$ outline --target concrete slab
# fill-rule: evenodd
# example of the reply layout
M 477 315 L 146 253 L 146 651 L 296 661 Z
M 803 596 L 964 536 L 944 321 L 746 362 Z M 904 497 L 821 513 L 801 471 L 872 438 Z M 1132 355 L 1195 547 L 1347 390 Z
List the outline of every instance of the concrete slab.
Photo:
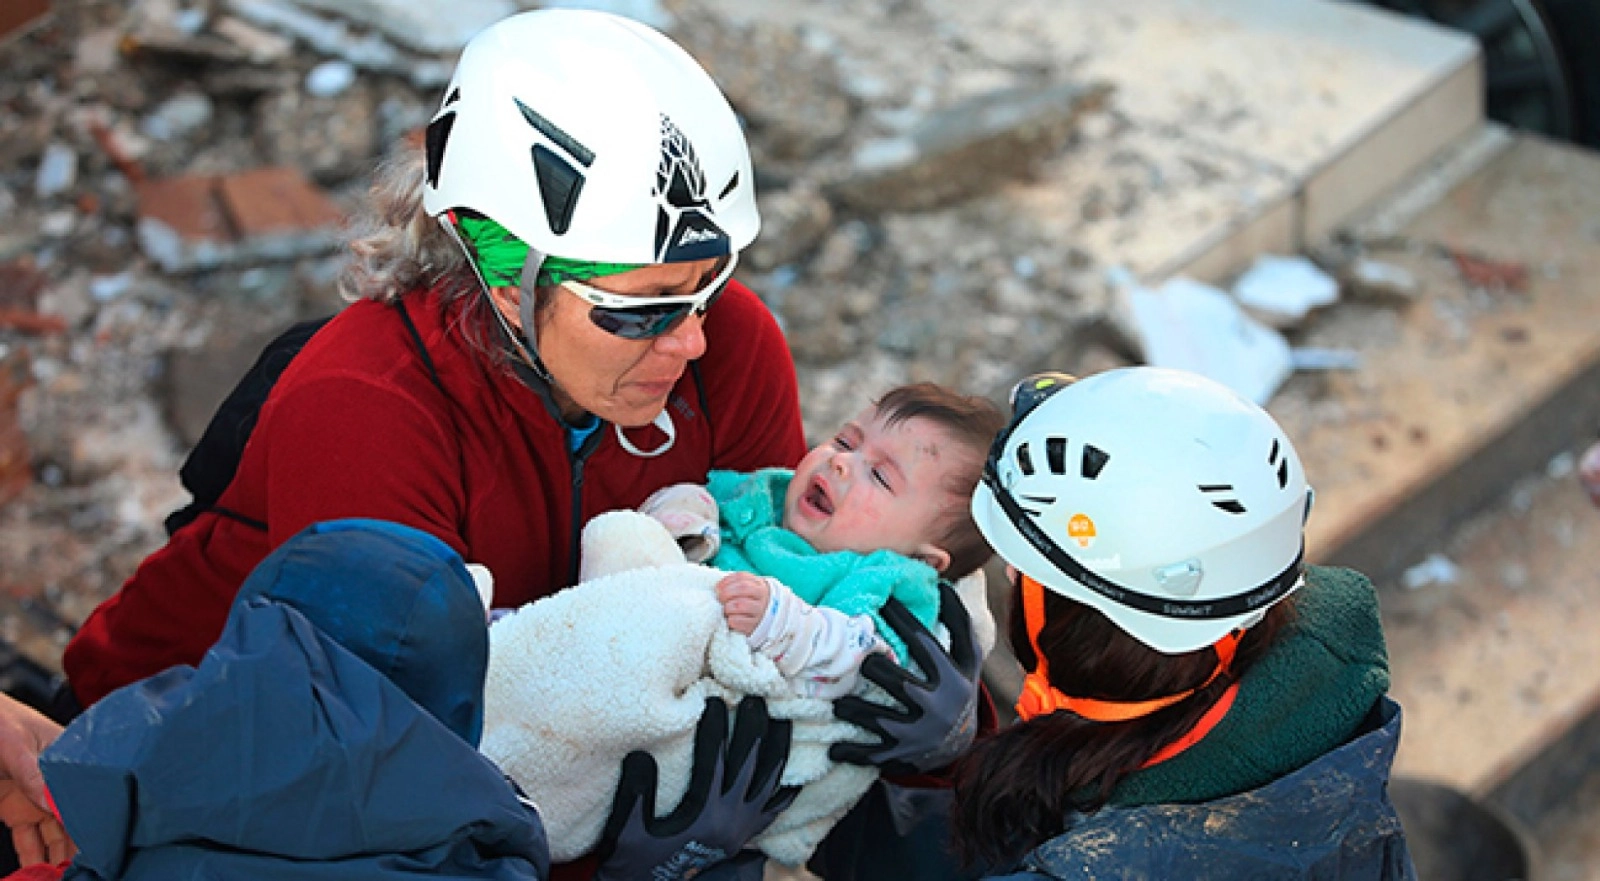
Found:
M 1086 0 L 1016 0 L 1002 5 L 932 0 L 927 5 L 957 33 L 983 36 L 988 56 L 1048 57 L 1069 62 L 1074 75 L 1108 82 L 1116 88 L 1116 107 L 1129 118 L 1148 126 L 1180 126 L 1187 137 L 1267 163 L 1302 178 L 1322 168 L 1331 156 L 1365 139 L 1376 123 L 1401 114 L 1455 72 L 1474 63 L 1478 49 L 1470 38 L 1416 19 L 1394 15 L 1365 5 L 1321 0 L 1136 0 L 1115 4 Z M 992 35 L 1007 35 L 1012 45 L 988 42 Z
M 1482 122 L 1480 51 L 1467 35 L 1356 3 L 1314 0 L 1013 0 L 1004 4 L 925 0 L 913 13 L 868 5 L 852 10 L 824 0 L 799 0 L 766 17 L 826 36 L 857 79 L 873 80 L 875 67 L 922 69 L 932 108 L 944 107 L 1030 71 L 1112 86 L 1110 123 L 1065 151 L 1047 174 L 1007 192 L 1019 209 L 1104 263 L 1126 265 L 1150 283 L 1181 272 L 1214 283 L 1241 269 L 1262 250 L 1293 252 L 1310 236 L 1325 233 L 1402 181 L 1428 158 Z M 923 40 L 874 40 L 884 27 L 917 32 Z M 704 0 L 737 22 L 738 0 Z
M 1186 270 L 1201 280 L 1216 280 L 1264 251 L 1283 253 L 1295 250 L 1294 181 L 1284 173 L 1234 153 L 1221 152 L 1187 137 L 1179 129 L 1124 128 L 1084 132 L 1077 146 L 1046 164 L 1035 182 L 1011 187 L 1000 197 L 1033 222 L 1042 238 L 1071 244 L 1105 266 L 1119 265 L 1151 283 Z
M 1319 241 L 1364 208 L 1415 174 L 1431 157 L 1470 134 L 1482 124 L 1484 95 L 1483 68 L 1476 56 L 1418 90 L 1409 104 L 1369 121 L 1370 128 L 1357 134 L 1347 146 L 1331 154 L 1328 160 L 1305 179 L 1301 187 L 1299 242 Z
M 1170 151 L 1150 164 L 1195 161 L 1250 168 L 1252 175 L 1208 174 L 1201 186 L 1176 188 L 1154 177 L 1141 209 L 1117 220 L 1138 233 L 1119 237 L 1113 247 L 1089 247 L 1099 257 L 1128 265 L 1149 282 L 1180 273 L 1215 283 L 1240 270 L 1262 251 L 1294 252 L 1312 237 L 1320 237 L 1411 175 L 1422 163 L 1482 122 L 1482 76 L 1477 45 L 1464 35 L 1360 5 L 1309 0 L 1222 0 L 1143 0 L 1120 4 L 1034 1 L 1008 4 L 1005 12 L 953 1 L 937 5 L 963 28 L 980 29 L 993 14 L 1025 22 L 1055 57 L 1078 59 L 1073 74 L 1106 81 L 1116 90 L 1112 104 L 1134 129 L 1162 134 Z M 1064 173 L 1038 186 L 1073 191 L 1072 175 L 1117 179 L 1091 152 L 1070 152 L 1061 163 Z M 1075 233 L 1096 243 L 1097 231 L 1092 224 Z M 1017 31 L 1016 27 L 992 26 L 970 32 Z M 1205 222 L 1175 224 L 1174 213 Z M 1264 189 L 1262 176 L 1279 185 Z

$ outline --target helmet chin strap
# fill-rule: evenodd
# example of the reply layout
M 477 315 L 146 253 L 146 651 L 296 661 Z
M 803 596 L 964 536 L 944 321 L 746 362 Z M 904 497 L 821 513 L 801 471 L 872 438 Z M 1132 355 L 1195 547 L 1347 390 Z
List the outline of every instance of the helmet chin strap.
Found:
M 519 347 L 540 379 L 553 387 L 554 382 L 538 351 L 534 318 L 537 273 L 544 260 L 544 254 L 530 247 L 528 257 L 523 266 L 519 288 L 519 315 L 521 323 L 521 333 L 517 332 L 510 327 L 498 308 L 493 311 L 508 334 Z
M 535 281 L 538 271 L 544 260 L 544 254 L 532 248 L 524 265 L 521 277 L 519 304 L 519 315 L 522 327 L 520 332 L 511 326 L 502 312 L 491 300 L 491 311 L 504 332 L 525 358 L 528 366 L 543 383 L 553 389 L 554 382 L 539 353 L 534 333 Z M 676 427 L 665 407 L 651 422 L 666 435 L 666 440 L 656 448 L 647 451 L 639 448 L 628 439 L 621 426 L 612 424 L 620 446 L 632 455 L 642 458 L 655 458 L 671 450 L 676 441 Z M 485 296 L 491 296 L 490 287 L 472 256 L 471 251 L 447 215 L 442 215 L 437 219 L 467 257 L 467 263 L 479 281 Z
M 651 422 L 667 436 L 664 443 L 650 451 L 644 451 L 635 446 L 626 436 L 621 426 L 613 424 L 614 429 L 620 445 L 631 454 L 641 458 L 653 458 L 664 454 L 673 447 L 676 437 L 676 429 L 667 409 L 663 409 Z
M 461 249 L 466 258 L 466 262 L 479 282 L 484 295 L 490 300 L 490 311 L 512 344 L 516 347 L 538 379 L 548 385 L 553 385 L 553 381 L 538 352 L 536 340 L 532 332 L 534 299 L 530 282 L 543 262 L 544 255 L 532 248 L 524 265 L 522 276 L 524 281 L 519 298 L 519 313 L 524 330 L 520 332 L 511 326 L 498 306 L 494 303 L 491 288 L 474 259 L 471 250 L 452 221 L 450 212 L 438 216 L 437 220 Z

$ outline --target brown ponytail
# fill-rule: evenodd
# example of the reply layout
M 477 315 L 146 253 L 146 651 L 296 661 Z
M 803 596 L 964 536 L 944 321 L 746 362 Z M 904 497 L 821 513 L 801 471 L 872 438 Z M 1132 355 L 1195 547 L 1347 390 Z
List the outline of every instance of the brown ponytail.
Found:
M 1229 674 L 1176 704 L 1143 717 L 1119 723 L 1092 722 L 1069 712 L 1057 712 L 1011 726 L 973 745 L 954 773 L 953 842 L 963 862 L 1004 866 L 1063 831 L 1068 814 L 1095 810 L 1104 805 L 1117 785 L 1168 744 L 1189 732 L 1225 690 L 1263 655 L 1294 615 L 1290 601 L 1278 602 L 1242 639 Z M 1217 655 L 1211 647 L 1180 655 L 1164 655 L 1135 640 L 1093 608 L 1045 591 L 1045 621 L 1037 641 L 1047 660 L 1052 686 L 1068 695 L 1126 702 L 1148 700 L 1182 692 L 1206 681 L 1217 667 Z M 1021 663 L 1030 670 L 1037 665 L 1021 612 L 1020 590 L 1014 585 L 1009 638 Z

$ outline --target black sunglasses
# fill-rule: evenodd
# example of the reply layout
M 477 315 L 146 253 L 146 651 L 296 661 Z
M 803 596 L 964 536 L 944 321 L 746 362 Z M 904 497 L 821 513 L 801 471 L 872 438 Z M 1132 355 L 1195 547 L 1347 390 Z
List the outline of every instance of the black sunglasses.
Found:
M 729 255 L 727 261 L 710 283 L 695 293 L 677 296 L 643 297 L 616 294 L 573 280 L 561 282 L 560 286 L 591 304 L 590 319 L 597 327 L 623 339 L 634 340 L 650 340 L 670 332 L 690 315 L 703 316 L 721 296 L 737 264 L 737 253 Z

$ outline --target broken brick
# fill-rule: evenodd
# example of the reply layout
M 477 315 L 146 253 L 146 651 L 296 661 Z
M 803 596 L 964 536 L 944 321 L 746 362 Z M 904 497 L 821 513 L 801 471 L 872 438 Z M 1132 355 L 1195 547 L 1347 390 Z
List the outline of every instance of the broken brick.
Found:
M 0 308 L 0 329 L 13 330 L 28 334 L 40 335 L 66 332 L 68 327 L 67 322 L 59 316 L 44 314 L 30 310 Z
M 1472 255 L 1461 251 L 1452 250 L 1451 255 L 1463 279 L 1470 284 L 1477 287 L 1518 292 L 1526 292 L 1529 280 L 1528 268 L 1524 263 L 1500 261 Z
M 47 284 L 46 276 L 39 271 L 33 259 L 26 256 L 0 264 L 0 310 L 32 310 L 36 308 L 39 295 Z
M 339 225 L 344 216 L 327 196 L 296 171 L 282 167 L 261 169 L 222 178 L 220 182 L 222 201 L 233 222 L 236 233 L 242 238 L 303 232 Z
M 5 0 L 0 6 L 0 42 L 16 33 L 22 32 L 25 28 L 38 22 L 49 10 L 49 0 Z
M 26 436 L 21 427 L 17 415 L 18 400 L 30 377 L 23 350 L 18 349 L 0 359 L 0 507 L 22 493 L 32 481 L 31 461 Z
M 142 166 L 130 157 L 118 140 L 114 132 L 101 120 L 97 118 L 90 120 L 88 128 L 91 135 L 114 166 L 132 183 L 138 184 L 146 180 Z
M 337 233 L 344 216 L 328 197 L 299 172 L 288 168 L 266 168 L 222 176 L 182 176 L 142 182 L 137 187 L 139 219 L 137 229 L 141 248 L 167 272 L 177 272 L 272 259 L 287 259 L 330 250 L 338 244 Z
M 140 222 L 148 220 L 163 224 L 176 235 L 187 241 L 225 243 L 234 237 L 226 216 L 216 197 L 217 179 L 213 176 L 181 176 L 143 182 L 136 186 Z

